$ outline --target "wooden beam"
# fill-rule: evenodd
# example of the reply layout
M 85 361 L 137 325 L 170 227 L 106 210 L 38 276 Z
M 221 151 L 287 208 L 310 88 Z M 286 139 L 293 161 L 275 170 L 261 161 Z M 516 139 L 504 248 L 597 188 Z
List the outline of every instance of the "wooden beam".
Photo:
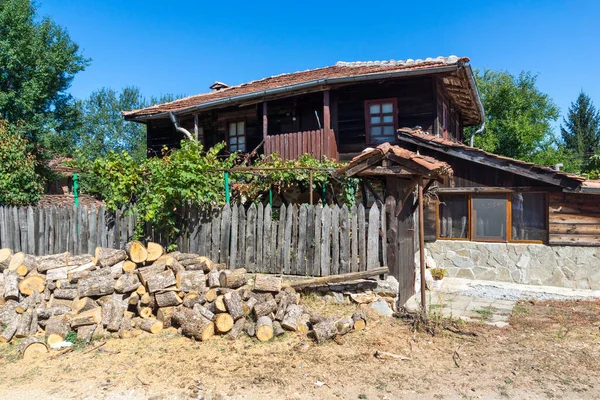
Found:
M 345 175 L 349 177 L 353 176 L 366 169 L 380 162 L 384 157 L 383 153 L 379 153 L 373 156 L 372 156 L 365 162 L 360 163 L 356 166 L 352 167 L 345 171 Z
M 440 194 L 467 193 L 501 193 L 524 192 L 561 192 L 560 188 L 552 186 L 551 187 L 543 186 L 538 187 L 532 186 L 524 186 L 522 187 L 457 187 L 451 188 L 439 187 L 432 189 L 432 192 Z
M 416 174 L 406 171 L 405 168 L 398 166 L 384 167 L 386 166 L 374 166 L 361 171 L 356 175 L 361 176 L 391 176 L 389 175 L 398 176 L 403 176 L 408 177 L 413 176 Z
M 422 166 L 414 162 L 405 159 L 394 154 L 388 153 L 385 157 L 404 167 L 409 171 L 413 172 L 416 175 L 421 175 L 429 177 L 433 175 L 437 177 L 437 174 Z
M 364 181 L 365 185 L 367 188 L 373 195 L 376 199 L 378 201 L 382 203 L 383 203 L 382 199 L 369 182 L 365 179 Z
M 421 296 L 422 312 L 425 313 L 427 312 L 426 296 L 425 289 L 426 291 L 425 272 L 425 252 L 424 229 L 424 220 L 423 189 L 423 178 L 420 176 L 418 186 L 418 205 L 419 211 L 418 215 L 419 219 L 419 245 L 420 267 L 420 276 Z
M 281 288 L 291 287 L 296 288 L 310 286 L 320 286 L 331 283 L 337 283 L 351 281 L 359 279 L 365 279 L 374 276 L 388 274 L 390 269 L 387 267 L 380 267 L 371 270 L 334 275 L 328 276 L 288 281 L 281 283 Z
M 266 140 L 268 133 L 268 125 L 267 106 L 267 101 L 263 102 L 262 112 L 263 120 L 263 140 Z
M 330 152 L 329 140 L 331 125 L 330 102 L 330 93 L 328 89 L 323 92 L 323 130 L 324 134 L 322 139 L 323 147 L 323 152 L 327 157 L 331 157 Z
M 415 179 L 410 183 L 410 184 L 401 202 L 398 202 L 396 208 L 395 213 L 396 217 L 398 217 L 405 203 L 418 183 L 421 178 L 420 177 Z

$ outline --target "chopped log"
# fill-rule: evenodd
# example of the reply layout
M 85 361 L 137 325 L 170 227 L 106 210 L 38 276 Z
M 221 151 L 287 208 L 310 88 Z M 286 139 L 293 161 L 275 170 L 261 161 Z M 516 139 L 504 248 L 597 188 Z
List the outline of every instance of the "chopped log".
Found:
M 81 326 L 96 324 L 102 324 L 102 307 L 96 307 L 96 308 L 82 312 L 75 316 L 71 320 L 71 328 L 75 329 Z
M 63 306 L 53 306 L 55 307 L 39 308 L 36 310 L 38 315 L 38 320 L 46 320 L 53 317 L 62 315 L 66 314 L 71 311 L 71 307 Z
M 144 293 L 140 298 L 140 304 L 146 306 L 150 304 L 152 300 L 152 296 L 148 293 Z
M 303 313 L 303 308 L 297 305 L 293 304 L 288 306 L 285 316 L 282 321 L 281 325 L 284 329 L 292 331 L 296 331 L 298 327 L 298 320 Z
M 145 319 L 140 323 L 139 328 L 149 333 L 156 334 L 163 330 L 163 322 L 159 320 L 153 319 Z
M 188 308 L 182 307 L 177 307 L 173 315 L 173 322 L 181 327 L 182 333 L 185 336 L 191 337 L 197 340 L 206 340 L 214 335 L 215 331 L 214 323 L 203 317 L 200 313 Z
M 17 315 L 4 329 L 4 330 L 0 336 L 0 343 L 7 343 L 11 341 L 15 334 L 19 326 L 20 326 L 22 315 Z
M 176 284 L 175 276 L 170 269 L 161 272 L 150 275 L 145 278 L 145 284 L 147 288 L 149 293 L 154 293 L 160 290 Z
M 122 319 L 118 334 L 121 339 L 129 338 L 133 337 L 133 328 L 134 324 L 131 318 L 127 316 L 123 316 L 125 317 Z
M 8 325 L 15 318 L 17 314 L 15 310 L 19 303 L 14 300 L 8 300 L 0 309 L 0 324 Z
M 13 300 L 18 301 L 19 297 L 18 274 L 14 271 L 4 270 L 3 274 L 4 278 L 4 300 L 8 301 L 9 300 Z
M 173 291 L 168 291 L 164 292 L 160 292 L 155 294 L 155 299 L 157 306 L 161 308 L 164 307 L 169 307 L 178 306 L 182 303 L 182 299 Z
M 82 298 L 78 298 L 74 299 L 71 305 L 71 308 L 74 314 L 76 314 L 90 310 L 95 308 L 98 307 L 98 303 L 94 300 L 88 297 L 84 297 Z
M 273 337 L 274 333 L 273 324 L 271 319 L 267 316 L 262 316 L 257 319 L 255 333 L 257 339 L 263 342 L 269 341 Z
M 87 264 L 81 265 L 72 269 L 68 269 L 67 278 L 71 283 L 77 283 L 79 279 L 86 278 L 92 276 L 97 276 L 111 273 L 110 268 L 104 268 L 94 269 L 97 267 L 92 262 Z
M 252 297 L 250 297 L 242 306 L 244 313 L 244 315 L 248 315 L 252 312 L 254 307 L 257 303 L 258 301 L 256 298 Z
M 198 254 L 192 253 L 188 253 L 175 252 L 168 254 L 171 256 L 176 259 L 176 260 L 181 262 L 182 261 L 192 259 L 196 259 L 200 257 Z
M 33 310 L 27 310 L 26 312 L 20 315 L 19 322 L 15 335 L 18 338 L 22 338 L 26 337 L 30 335 L 31 327 L 31 323 L 33 319 Z
M 134 240 L 129 242 L 125 246 L 125 250 L 130 260 L 136 263 L 142 263 L 146 261 L 148 256 L 148 252 L 145 246 L 139 241 Z
M 58 268 L 50 270 L 46 272 L 46 277 L 47 281 L 54 281 L 67 280 L 68 278 L 69 267 L 65 265 L 65 267 Z
M 302 314 L 298 320 L 296 331 L 302 334 L 307 334 L 310 330 L 313 325 L 315 325 L 310 322 L 310 315 L 306 313 Z
M 204 272 L 207 273 L 214 269 L 215 264 L 209 258 L 204 256 L 201 256 L 197 258 L 197 260 L 201 267 Z
M 58 316 L 54 316 L 48 319 L 45 326 L 45 331 L 46 343 L 49 345 L 59 342 L 63 341 L 67 335 L 71 330 L 70 322 L 66 315 L 60 315 Z
M 216 290 L 212 289 L 209 289 L 204 292 L 204 295 L 207 302 L 214 302 L 217 296 L 217 294 Z
M 264 292 L 276 292 L 276 293 L 281 291 L 282 282 L 282 278 L 274 275 L 261 274 L 257 274 L 255 278 L 254 285 L 254 290 Z
M 77 284 L 71 282 L 65 278 L 64 280 L 57 280 L 55 283 L 56 288 L 61 289 L 77 289 Z M 47 281 L 49 281 L 48 276 L 47 274 L 46 277 Z
M 8 269 L 12 271 L 20 270 L 21 273 L 18 272 L 21 277 L 27 274 L 27 272 L 37 269 L 38 265 L 36 261 L 36 257 L 22 252 L 18 252 L 13 255 L 9 263 Z M 25 274 L 21 274 L 23 273 L 23 267 L 26 272 Z
M 231 291 L 233 292 L 226 293 L 223 297 L 223 301 L 225 304 L 227 312 L 229 313 L 234 320 L 238 320 L 244 316 L 244 310 L 243 310 L 241 297 L 237 291 Z
M 223 333 L 229 332 L 232 328 L 234 324 L 234 320 L 230 314 L 226 313 L 220 313 L 215 315 L 215 326 L 218 332 Z
M 40 256 L 36 258 L 37 268 L 38 272 L 42 273 L 46 272 L 50 270 L 64 267 L 68 266 L 68 262 L 70 255 L 68 251 L 63 253 L 50 255 Z
M 202 316 L 208 320 L 213 321 L 215 320 L 215 314 L 207 308 L 199 304 L 195 304 L 193 308 L 194 311 L 199 312 Z
M 238 339 L 242 332 L 243 332 L 246 325 L 246 319 L 242 317 L 242 318 L 236 320 L 232 328 L 228 334 L 227 335 L 227 339 L 231 340 L 235 340 Z
M 124 260 L 123 263 L 122 268 L 123 272 L 130 272 L 134 271 L 137 267 L 137 264 L 129 260 Z
M 275 300 L 272 298 L 271 299 L 255 305 L 253 310 L 255 315 L 257 319 L 263 316 L 267 316 L 275 312 L 277 308 L 277 304 Z
M 247 321 L 245 325 L 244 330 L 249 337 L 254 337 L 255 335 L 255 324 L 251 321 Z
M 337 334 L 341 336 L 342 335 L 344 335 L 349 332 L 353 329 L 354 323 L 353 319 L 349 317 L 339 319 L 336 323 Z
M 101 248 L 100 254 L 98 256 L 98 247 L 96 250 L 96 263 L 101 267 L 109 267 L 127 259 L 127 254 L 125 250 L 116 250 L 110 249 L 109 248 L 110 252 L 105 252 L 106 249 Z
M 281 325 L 279 321 L 273 321 L 273 328 L 274 336 L 277 337 L 285 334 L 285 331 Z
M 220 272 L 216 270 L 212 270 L 214 271 L 210 271 L 207 275 L 209 288 L 216 288 L 220 286 Z
M 114 299 L 110 300 L 112 301 L 106 303 L 102 308 L 102 323 L 106 328 L 109 332 L 116 332 L 119 330 L 124 313 L 126 309 L 126 305 L 121 301 Z
M 46 283 L 45 277 L 38 275 L 31 275 L 19 281 L 18 287 L 21 294 L 28 296 L 32 294 L 36 289 L 40 294 L 44 291 Z M 5 296 L 6 294 L 6 285 L 5 287 Z
M 98 327 L 98 325 L 88 325 L 80 327 L 77 330 L 77 340 L 86 344 L 90 342 L 93 336 L 95 331 Z
M 114 291 L 114 278 L 110 275 L 103 275 L 81 279 L 77 282 L 78 288 L 79 297 L 101 296 L 113 293 Z
M 290 287 L 295 288 L 313 286 L 320 286 L 331 283 L 337 283 L 361 279 L 365 279 L 373 276 L 387 274 L 390 270 L 386 267 L 379 267 L 371 270 L 335 275 L 305 279 L 283 282 L 282 284 L 282 288 Z
M 155 261 L 161 257 L 164 253 L 164 249 L 163 246 L 158 243 L 152 242 L 148 242 L 147 245 L 147 256 L 146 261 L 147 263 L 151 263 Z
M 173 314 L 174 314 L 175 307 L 162 307 L 158 309 L 157 314 L 157 319 L 163 323 L 163 328 L 167 328 L 171 327 Z
M 31 336 L 36 335 L 39 329 L 38 318 L 37 312 L 34 308 L 32 311 L 32 318 L 30 324 L 29 336 Z
M 65 299 L 72 300 L 78 297 L 78 291 L 75 287 L 75 289 L 56 289 L 53 293 L 55 298 L 60 299 Z
M 110 271 L 113 277 L 117 278 L 121 276 L 123 273 L 123 269 L 124 261 L 120 261 L 120 262 L 110 267 Z
M 9 248 L 4 248 L 0 249 L 0 272 L 1 272 L 8 268 L 13 254 L 12 250 Z
M 152 317 L 153 316 L 151 307 L 146 307 L 138 306 L 137 308 L 137 312 L 140 317 L 144 319 L 147 319 Z
M 16 305 L 15 310 L 19 314 L 23 313 L 29 309 L 33 309 L 37 307 L 41 300 L 40 298 L 40 294 L 36 291 L 34 291 L 31 296 L 26 297 L 26 298 Z
M 183 304 L 185 307 L 192 308 L 197 304 L 204 304 L 206 300 L 205 299 L 204 295 L 196 292 L 188 292 L 190 293 L 186 294 L 183 300 Z
M 362 311 L 356 311 L 352 316 L 352 320 L 354 321 L 353 328 L 355 330 L 361 330 L 365 328 L 366 326 L 367 321 L 365 313 Z
M 319 344 L 323 343 L 332 338 L 337 334 L 337 328 L 335 322 L 331 320 L 327 320 L 319 323 L 313 326 L 313 333 L 316 340 Z
M 227 312 L 227 308 L 224 302 L 224 297 L 223 295 L 219 295 L 215 300 L 214 305 L 215 303 L 215 307 L 218 312 Z
M 278 305 L 277 309 L 275 313 L 274 319 L 278 321 L 282 321 L 284 319 L 286 312 L 287 309 L 290 304 L 290 300 L 291 300 L 285 292 L 280 292 L 276 298 L 276 301 L 278 301 Z
M 117 293 L 129 293 L 135 291 L 141 284 L 137 275 L 132 273 L 126 273 L 117 279 L 114 285 L 114 288 Z
M 140 300 L 140 297 L 138 293 L 136 292 L 132 292 L 127 300 L 127 301 L 129 305 L 134 305 L 134 306 L 138 304 Z
M 221 287 L 236 289 L 243 286 L 247 283 L 246 268 L 238 268 L 231 271 L 227 270 L 221 271 L 219 275 L 219 283 Z
M 25 340 L 19 345 L 18 350 L 20 355 L 23 360 L 30 361 L 46 357 L 48 353 L 48 348 L 42 339 L 34 337 L 30 337 Z
M 186 292 L 196 291 L 197 292 L 203 292 L 206 286 L 206 277 L 203 272 L 204 271 L 198 270 L 200 271 L 185 271 L 179 272 L 176 276 L 176 285 L 181 291 Z
M 136 289 L 136 293 L 141 296 L 147 293 L 145 286 L 141 285 Z

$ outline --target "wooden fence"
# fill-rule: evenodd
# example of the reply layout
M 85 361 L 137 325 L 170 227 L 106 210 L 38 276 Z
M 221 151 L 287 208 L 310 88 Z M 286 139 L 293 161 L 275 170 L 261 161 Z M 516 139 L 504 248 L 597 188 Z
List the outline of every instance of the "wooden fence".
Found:
M 395 201 L 389 199 L 385 206 L 374 206 L 368 211 L 361 205 L 351 207 L 293 205 L 275 210 L 268 206 L 253 204 L 248 208 L 238 205 L 227 205 L 207 211 L 190 208 L 180 213 L 181 233 L 175 242 L 179 250 L 209 256 L 213 261 L 226 264 L 231 268 L 245 267 L 251 272 L 278 273 L 321 276 L 366 270 L 390 264 L 390 270 L 395 269 L 398 246 L 394 224 Z M 123 248 L 126 242 L 132 238 L 135 225 L 135 216 L 93 207 L 16 208 L 12 207 L 0 207 L 0 246 L 39 255 L 69 251 L 74 254 L 93 253 L 96 246 Z M 150 230 L 149 239 L 161 242 L 160 237 L 153 237 Z

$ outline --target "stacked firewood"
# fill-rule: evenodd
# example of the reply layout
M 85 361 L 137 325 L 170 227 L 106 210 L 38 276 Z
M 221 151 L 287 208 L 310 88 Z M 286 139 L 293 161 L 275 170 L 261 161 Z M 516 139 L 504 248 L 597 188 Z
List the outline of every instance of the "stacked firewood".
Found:
M 71 255 L 67 253 L 35 257 L 21 252 L 13 254 L 9 249 L 0 249 L 0 268 L 2 272 L 0 286 L 0 322 L 4 327 L 0 337 L 0 342 L 9 342 L 14 338 L 28 338 L 23 350 L 39 351 L 40 347 L 63 342 L 70 332 L 76 332 L 79 339 L 89 341 L 94 336 L 108 333 L 123 338 L 130 337 L 141 331 L 155 333 L 172 326 L 179 329 L 181 334 L 199 340 L 204 340 L 216 334 L 222 334 L 232 340 L 244 333 L 263 342 L 287 331 L 310 333 L 319 343 L 355 329 L 363 329 L 366 323 L 365 315 L 359 312 L 348 318 L 325 318 L 300 305 L 300 295 L 290 286 L 282 288 L 282 277 L 257 274 L 251 287 L 245 268 L 228 270 L 224 264 L 215 264 L 208 258 L 195 254 L 176 252 L 166 253 L 161 245 L 151 242 L 146 246 L 138 241 L 131 241 L 121 250 L 97 247 L 94 255 Z

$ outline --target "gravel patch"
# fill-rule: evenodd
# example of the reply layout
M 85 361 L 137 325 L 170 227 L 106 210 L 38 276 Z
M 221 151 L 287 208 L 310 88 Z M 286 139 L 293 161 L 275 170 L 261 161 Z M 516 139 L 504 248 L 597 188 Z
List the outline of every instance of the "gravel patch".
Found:
M 569 296 L 549 293 L 525 291 L 522 291 L 514 289 L 506 289 L 488 285 L 475 285 L 469 289 L 458 292 L 456 294 L 464 296 L 485 298 L 497 300 L 504 300 L 515 301 L 528 299 L 545 300 L 565 300 L 584 299 L 587 297 L 579 296 Z

